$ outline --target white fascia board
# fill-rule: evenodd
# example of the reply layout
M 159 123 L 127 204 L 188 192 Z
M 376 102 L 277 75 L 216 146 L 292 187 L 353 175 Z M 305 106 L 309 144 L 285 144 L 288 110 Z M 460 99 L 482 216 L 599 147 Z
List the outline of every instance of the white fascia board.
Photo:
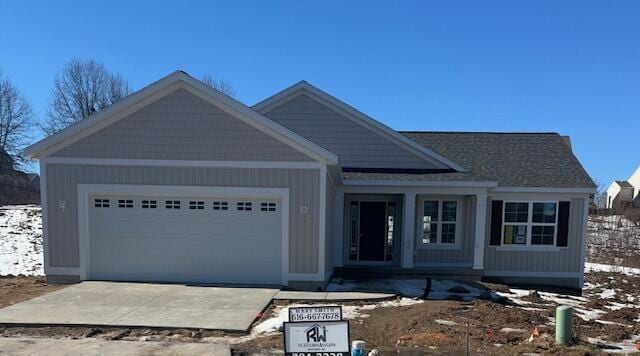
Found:
M 596 188 L 564 188 L 542 187 L 501 187 L 492 188 L 490 192 L 511 193 L 555 193 L 590 194 L 596 193 Z
M 304 81 L 302 81 L 252 106 L 254 110 L 261 113 L 265 113 L 272 109 L 305 93 L 310 94 L 329 104 L 335 109 L 344 113 L 355 122 L 383 136 L 385 136 L 393 142 L 400 145 L 411 152 L 430 162 L 454 169 L 459 172 L 466 172 L 467 169 L 432 150 L 403 135 L 380 122 L 372 118 L 340 100 Z
M 349 179 L 344 179 L 343 182 L 345 186 L 398 186 L 405 187 L 407 186 L 416 187 L 472 187 L 489 188 L 496 187 L 498 183 L 491 181 L 431 181 L 409 180 L 371 180 Z
M 34 158 L 52 153 L 108 126 L 173 91 L 181 88 L 220 108 L 231 115 L 243 121 L 303 153 L 317 160 L 331 164 L 338 164 L 338 157 L 334 154 L 258 113 L 232 98 L 212 88 L 181 71 L 177 71 L 130 95 L 102 111 L 28 147 L 24 152 L 29 157 Z

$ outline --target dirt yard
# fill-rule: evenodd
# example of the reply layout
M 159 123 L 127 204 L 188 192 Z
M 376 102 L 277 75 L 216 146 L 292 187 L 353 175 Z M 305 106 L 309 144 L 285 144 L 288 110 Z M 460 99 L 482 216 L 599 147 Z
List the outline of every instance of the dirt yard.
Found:
M 0 276 L 0 308 L 4 307 L 24 301 L 59 289 L 64 288 L 64 286 L 58 285 L 48 285 L 44 277 Z
M 516 291 L 502 285 L 482 284 L 487 292 L 482 296 L 465 300 L 452 296 L 452 300 L 414 300 L 406 298 L 375 304 L 363 302 L 341 304 L 350 313 L 350 338 L 366 340 L 368 349 L 377 348 L 385 352 L 403 351 L 408 354 L 463 354 L 466 348 L 466 323 L 469 322 L 469 348 L 472 354 L 510 355 L 524 353 L 552 353 L 576 355 L 599 354 L 609 347 L 595 345 L 600 342 L 611 344 L 627 342 L 640 332 L 640 311 L 636 297 L 640 292 L 640 276 L 605 272 L 587 273 L 587 284 L 582 297 L 564 296 L 550 293 L 526 291 L 517 297 L 511 297 Z M 81 338 L 92 337 L 112 340 L 160 341 L 167 342 L 211 342 L 231 344 L 234 351 L 238 353 L 272 350 L 282 350 L 282 333 L 274 329 L 270 332 L 257 331 L 265 324 L 272 323 L 276 314 L 286 308 L 287 302 L 275 302 L 255 323 L 251 334 L 232 334 L 215 331 L 176 329 L 64 327 L 12 327 L 0 326 L 0 336 L 28 336 Z M 0 282 L 0 306 L 5 306 L 61 288 L 60 286 L 48 286 L 41 277 L 1 277 Z M 577 311 L 573 321 L 577 344 L 569 348 L 557 347 L 553 341 L 553 320 L 557 298 L 566 298 L 567 302 L 575 301 Z M 579 316 L 593 316 L 588 321 Z
M 512 355 L 522 353 L 558 353 L 572 355 L 597 354 L 601 352 L 597 347 L 587 342 L 577 340 L 577 345 L 570 348 L 556 347 L 553 341 L 553 329 L 544 324 L 548 323 L 547 315 L 552 312 L 541 312 L 521 310 L 505 304 L 482 300 L 467 302 L 445 300 L 443 301 L 429 301 L 404 307 L 377 308 L 350 322 L 350 338 L 365 340 L 369 349 L 376 348 L 384 352 L 447 354 L 461 355 L 465 353 L 466 327 L 465 323 L 469 321 L 469 350 L 474 354 Z M 282 335 L 278 334 L 254 339 L 234 346 L 234 350 L 248 352 L 272 349 L 283 350 Z M 534 336 L 532 341 L 528 342 L 536 327 L 540 336 Z M 267 312 L 265 318 L 271 315 Z

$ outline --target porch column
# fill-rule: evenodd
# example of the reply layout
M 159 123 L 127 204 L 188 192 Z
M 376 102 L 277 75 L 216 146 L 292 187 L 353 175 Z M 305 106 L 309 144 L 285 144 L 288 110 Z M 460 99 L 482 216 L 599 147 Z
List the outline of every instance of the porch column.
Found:
M 416 226 L 415 223 L 416 210 L 415 212 L 416 196 L 416 192 L 404 193 L 403 223 L 403 241 L 401 258 L 402 256 L 402 268 L 413 268 L 414 247 Z
M 473 269 L 484 269 L 484 257 L 485 243 L 486 227 L 487 193 L 480 193 L 476 195 L 476 201 L 475 232 L 474 257 Z

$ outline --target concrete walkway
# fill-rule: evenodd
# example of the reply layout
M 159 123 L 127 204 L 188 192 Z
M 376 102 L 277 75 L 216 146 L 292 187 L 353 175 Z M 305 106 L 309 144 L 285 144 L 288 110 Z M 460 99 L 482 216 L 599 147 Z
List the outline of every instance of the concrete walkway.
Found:
M 110 341 L 92 338 L 80 339 L 23 338 L 0 337 L 0 354 L 17 355 L 38 355 L 47 356 L 70 355 L 204 355 L 227 356 L 231 355 L 230 349 L 228 345 L 205 343 L 175 343 L 140 341 Z
M 267 307 L 278 290 L 262 288 L 234 288 L 206 287 L 162 284 L 103 282 L 83 282 L 48 294 L 4 308 L 0 310 L 0 323 L 9 324 L 80 325 L 134 327 L 196 328 L 246 332 L 258 314 Z

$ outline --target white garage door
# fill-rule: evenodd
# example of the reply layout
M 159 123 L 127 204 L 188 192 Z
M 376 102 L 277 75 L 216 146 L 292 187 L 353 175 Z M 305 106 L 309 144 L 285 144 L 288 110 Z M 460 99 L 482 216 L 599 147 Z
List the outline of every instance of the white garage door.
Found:
M 91 195 L 89 199 L 89 278 L 107 280 L 175 282 L 262 284 L 281 284 L 282 214 L 280 200 L 258 199 L 203 198 L 172 196 L 161 197 L 129 195 L 125 196 Z

